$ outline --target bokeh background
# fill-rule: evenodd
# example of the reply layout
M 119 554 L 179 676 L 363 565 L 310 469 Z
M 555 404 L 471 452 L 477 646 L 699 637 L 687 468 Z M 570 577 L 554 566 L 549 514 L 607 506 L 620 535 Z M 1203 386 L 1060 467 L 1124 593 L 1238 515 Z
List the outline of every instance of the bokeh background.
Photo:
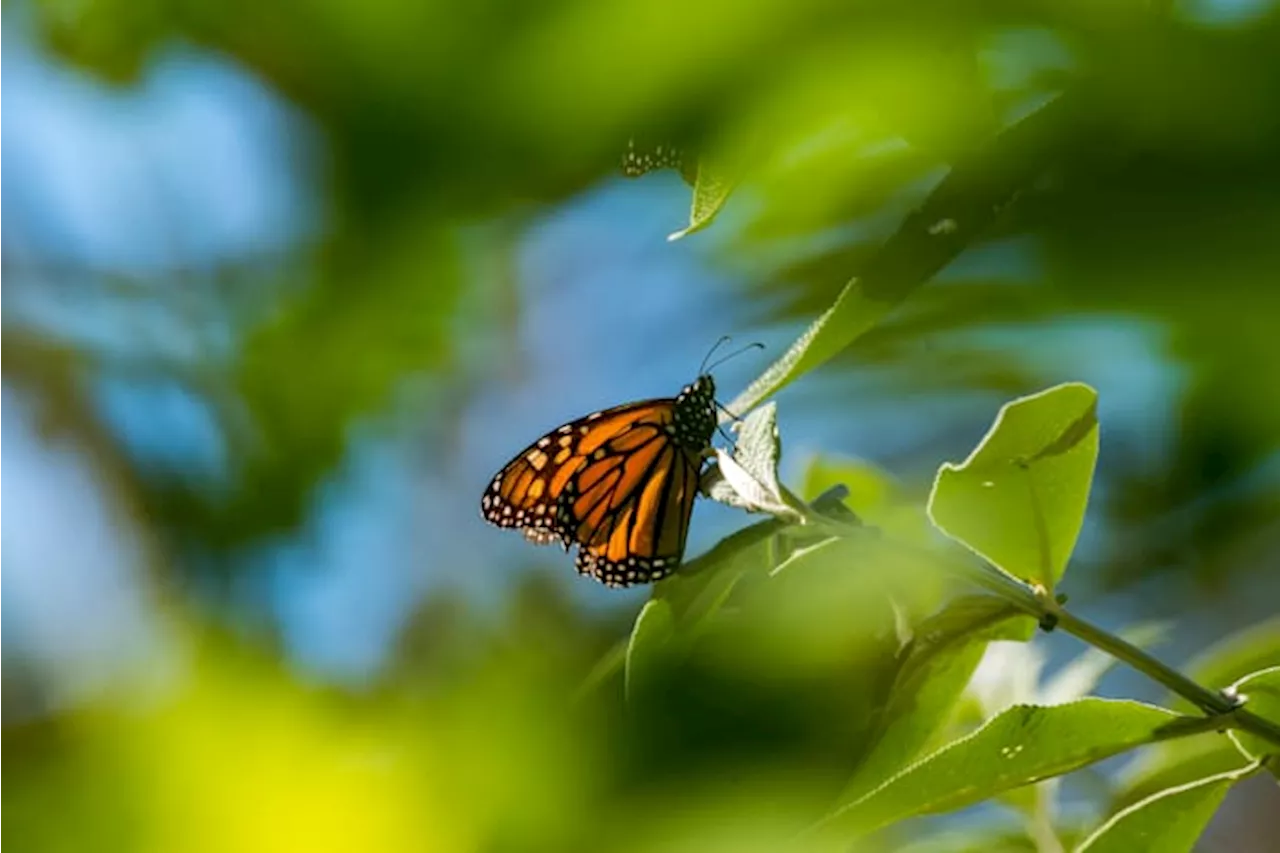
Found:
M 719 714 L 760 701 L 749 660 L 684 687 L 645 724 L 623 718 L 615 682 L 572 701 L 593 666 L 624 636 L 646 590 L 608 591 L 574 575 L 568 558 L 482 524 L 477 499 L 495 468 L 539 433 L 587 410 L 678 390 L 722 333 L 767 345 L 716 370 L 726 400 L 780 353 L 957 160 L 1064 91 L 1080 97 L 1079 120 L 1062 127 L 1053 164 L 987 234 L 862 341 L 779 396 L 785 476 L 797 483 L 815 459 L 860 459 L 882 470 L 904 502 L 921 499 L 939 462 L 964 456 L 1005 399 L 1064 380 L 1090 381 L 1101 393 L 1102 453 L 1085 536 L 1068 580 L 1073 602 L 1102 624 L 1170 620 L 1162 656 L 1179 661 L 1232 630 L 1276 613 L 1280 578 L 1280 10 L 1266 1 L 998 3 L 696 2 L 468 2 L 25 0 L 3 6 L 3 502 L 3 722 L 10 772 L 3 837 L 21 849 L 743 849 L 802 825 L 838 774 L 824 702 L 793 691 L 787 722 L 711 745 Z M 689 189 L 674 170 L 626 180 L 617 168 L 630 137 L 673 142 L 707 162 L 730 163 L 740 185 L 711 229 L 668 243 L 688 217 Z M 1207 843 L 1266 837 L 1265 792 L 1233 796 Z M 689 551 L 696 555 L 750 519 L 705 501 L 696 509 Z M 1156 699 L 1143 681 L 1116 671 L 1102 692 Z M 1079 650 L 1056 636 L 1044 648 L 1053 663 Z

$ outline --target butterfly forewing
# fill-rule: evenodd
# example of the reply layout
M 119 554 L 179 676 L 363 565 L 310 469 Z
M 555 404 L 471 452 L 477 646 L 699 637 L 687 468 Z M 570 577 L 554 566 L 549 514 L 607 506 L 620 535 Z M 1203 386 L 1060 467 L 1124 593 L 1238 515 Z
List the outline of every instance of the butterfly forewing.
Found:
M 573 541 L 567 525 L 560 523 L 564 514 L 561 499 L 570 483 L 605 441 L 648 419 L 661 419 L 661 411 L 671 406 L 674 400 L 662 399 L 629 404 L 593 414 L 560 427 L 537 440 L 509 462 L 492 481 L 481 502 L 482 515 L 490 522 L 500 526 L 526 530 L 526 537 L 541 544 L 562 540 L 566 545 Z

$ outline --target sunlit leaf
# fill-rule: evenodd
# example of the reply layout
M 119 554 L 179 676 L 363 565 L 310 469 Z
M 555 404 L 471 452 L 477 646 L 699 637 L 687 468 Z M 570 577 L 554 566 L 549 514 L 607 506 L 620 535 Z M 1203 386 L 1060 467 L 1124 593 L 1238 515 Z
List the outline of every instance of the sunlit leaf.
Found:
M 706 228 L 725 205 L 736 183 L 735 179 L 724 169 L 704 156 L 698 162 L 692 196 L 689 223 L 687 227 L 668 235 L 668 241 L 674 241 Z
M 911 816 L 960 808 L 1018 786 L 1062 775 L 1129 749 L 1172 735 L 1184 721 L 1199 722 L 1163 709 L 1134 702 L 1090 698 L 1066 705 L 1046 707 L 1019 705 L 1006 710 L 969 735 L 924 758 L 871 792 L 838 810 L 824 822 L 826 828 L 857 836 Z
M 1140 850 L 1149 853 L 1186 853 L 1194 849 L 1196 842 L 1231 786 L 1257 771 L 1257 765 L 1251 765 L 1241 769 L 1200 779 L 1184 785 L 1162 791 L 1117 813 L 1084 841 L 1077 849 L 1077 853 L 1129 853 Z
M 1065 570 L 1083 521 L 1098 451 L 1097 393 L 1085 384 L 1069 383 L 1005 404 L 985 438 L 963 463 L 945 463 L 939 471 L 927 506 L 931 520 L 943 531 L 1010 574 L 1038 583 L 1050 591 Z

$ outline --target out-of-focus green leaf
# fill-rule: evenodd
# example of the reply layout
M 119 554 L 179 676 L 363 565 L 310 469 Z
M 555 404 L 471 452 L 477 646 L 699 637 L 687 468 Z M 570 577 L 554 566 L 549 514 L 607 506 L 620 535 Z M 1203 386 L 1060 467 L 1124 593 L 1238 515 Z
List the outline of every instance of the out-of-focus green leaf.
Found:
M 1047 707 L 1017 705 L 998 715 L 973 733 L 938 750 L 854 802 L 844 806 L 824 821 L 824 828 L 858 836 L 911 816 L 960 808 L 1018 786 L 1065 774 L 1110 756 L 1172 734 L 1179 723 L 1190 720 L 1163 709 L 1135 702 L 1090 698 L 1066 705 Z
M 877 511 L 889 502 L 895 490 L 893 482 L 885 471 L 863 460 L 835 459 L 819 455 L 809 461 L 801 478 L 801 495 L 810 500 L 838 483 L 849 491 L 845 500 L 846 505 L 861 517 L 872 519 Z
M 1258 770 L 1256 764 L 1237 770 L 1215 775 L 1157 793 L 1116 814 L 1085 840 L 1077 849 L 1077 853 L 1129 853 L 1140 850 L 1146 853 L 1186 853 L 1192 849 L 1230 787 Z
M 837 483 L 849 491 L 844 503 L 862 522 L 881 531 L 887 538 L 897 541 L 927 545 L 936 541 L 933 529 L 924 513 L 920 497 L 901 487 L 888 473 L 865 461 L 817 456 L 809 462 L 801 479 L 802 494 L 817 494 Z
M 1017 620 L 1035 630 L 1033 621 L 1004 601 L 991 596 L 970 596 L 958 600 L 917 627 L 915 637 L 907 648 L 893 686 L 878 737 L 840 798 L 840 802 L 853 802 L 901 770 L 912 760 L 944 723 L 973 673 L 989 639 L 1007 634 L 1011 623 Z
M 665 646 L 671 641 L 674 631 L 674 621 L 670 604 L 661 599 L 649 599 L 642 608 L 635 621 L 626 653 L 625 690 L 628 697 L 643 689 L 643 685 L 662 654 Z
M 774 518 L 743 528 L 715 545 L 711 550 L 681 567 L 679 571 L 654 585 L 652 596 L 666 600 L 671 604 L 676 621 L 682 626 L 692 625 L 711 615 L 723 599 L 769 540 L 787 526 L 785 521 Z
M 1244 702 L 1248 710 L 1280 726 L 1280 667 L 1272 667 L 1246 676 L 1233 684 L 1233 690 Z M 1232 730 L 1227 733 L 1246 756 L 1255 760 L 1267 762 L 1268 767 L 1276 768 L 1275 758 L 1280 755 L 1280 745 L 1243 730 Z
M 832 305 L 771 365 L 727 407 L 733 412 L 745 412 L 807 372 L 823 364 L 875 325 L 884 315 L 977 239 L 1005 208 L 1011 199 L 1054 160 L 1053 136 L 1063 119 L 1074 112 L 1074 100 L 1064 95 L 1002 132 L 986 147 L 959 162 L 916 211 L 909 215 L 857 278 L 847 283 Z
M 1082 524 L 1098 452 L 1097 392 L 1082 383 L 1067 383 L 1005 405 L 981 443 L 962 464 L 946 463 L 939 470 L 928 504 L 929 515 L 938 528 L 1010 574 L 1038 583 L 1050 591 L 1064 572 Z
M 1219 641 L 1186 664 L 1185 669 L 1188 676 L 1199 683 L 1209 687 L 1223 689 L 1251 673 L 1280 665 L 1280 616 L 1250 626 Z M 1188 708 L 1192 707 L 1179 697 L 1171 697 L 1171 701 L 1180 703 Z
M 807 561 L 825 559 L 840 549 L 844 540 L 838 537 L 832 537 L 811 545 L 797 548 L 769 572 L 772 577 L 794 569 L 801 568 Z
M 723 207 L 736 184 L 736 180 L 715 164 L 704 157 L 699 159 L 692 195 L 689 223 L 687 227 L 668 235 L 668 241 L 674 241 L 708 227 Z
M 728 407 L 733 412 L 746 411 L 811 370 L 825 362 L 874 325 L 889 309 L 892 305 L 868 298 L 863 285 L 856 279 L 846 285 L 830 308 L 819 317 L 791 346 L 786 352 L 744 390 Z

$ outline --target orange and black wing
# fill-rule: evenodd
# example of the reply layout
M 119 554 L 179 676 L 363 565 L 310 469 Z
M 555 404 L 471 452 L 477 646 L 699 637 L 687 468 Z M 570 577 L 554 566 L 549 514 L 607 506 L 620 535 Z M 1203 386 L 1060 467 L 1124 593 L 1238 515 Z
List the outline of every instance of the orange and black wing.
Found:
M 668 423 L 673 400 L 657 399 L 628 404 L 592 414 L 550 432 L 529 446 L 502 468 L 483 495 L 481 510 L 485 519 L 499 526 L 522 529 L 527 537 L 540 544 L 560 540 L 567 546 L 577 541 L 574 532 L 576 526 L 562 499 L 572 478 L 584 468 L 605 442 L 641 424 L 648 423 L 663 424 Z
M 499 526 L 523 529 L 527 538 L 539 543 L 561 542 L 581 545 L 576 564 L 579 571 L 615 587 L 648 582 L 667 575 L 678 566 L 685 542 L 702 460 L 677 444 L 672 426 L 674 399 L 659 399 L 630 404 L 594 414 L 561 427 L 533 443 L 501 470 L 482 498 L 483 517 Z
M 635 427 L 605 444 L 606 454 L 590 462 L 570 483 L 566 504 L 576 525 L 575 536 L 580 545 L 575 568 L 610 586 L 624 586 L 655 581 L 673 572 L 681 562 L 698 483 L 701 460 L 679 445 L 662 427 L 654 428 L 646 424 Z

